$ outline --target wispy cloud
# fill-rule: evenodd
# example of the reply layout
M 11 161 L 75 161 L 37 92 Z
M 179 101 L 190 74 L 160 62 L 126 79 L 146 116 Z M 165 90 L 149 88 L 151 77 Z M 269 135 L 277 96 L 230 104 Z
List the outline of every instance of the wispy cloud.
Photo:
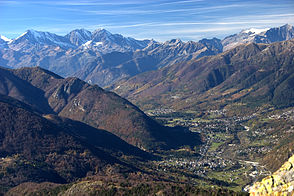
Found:
M 135 0 L 123 0 L 125 1 L 119 0 L 113 0 L 109 1 L 103 0 L 85 0 L 65 1 L 64 0 L 58 1 L 50 1 L 46 0 L 42 1 L 38 1 L 26 0 L 27 1 L 21 0 L 0 0 L 0 4 L 32 4 L 47 5 L 68 6 L 109 6 L 130 5 L 145 5 L 147 4 L 151 6 L 159 6 L 168 5 L 185 4 L 199 2 L 205 1 L 203 0 L 187 0 L 177 1 L 167 2 L 163 2 L 159 0 L 149 0 L 145 1 Z
M 11 0 L 1 0 L 0 3 L 0 5 L 16 5 L 21 3 L 22 2 Z
M 270 14 L 268 15 L 258 15 L 254 16 L 248 15 L 237 18 L 239 19 L 233 18 L 229 18 L 221 19 L 211 22 L 158 22 L 142 23 L 124 24 L 120 25 L 110 24 L 106 25 L 106 28 L 123 28 L 144 27 L 162 27 L 166 26 L 166 27 L 187 26 L 196 26 L 200 25 L 211 26 L 211 25 L 218 26 L 230 25 L 231 26 L 238 25 L 238 26 L 242 25 L 259 24 L 272 24 L 290 22 L 290 23 L 294 21 L 294 14 Z
M 294 1 L 286 0 L 273 1 L 263 0 L 229 0 L 221 1 L 199 0 L 0 0 L 0 16 L 6 20 L 0 20 L 0 33 L 11 31 L 11 34 L 15 34 L 18 28 L 20 34 L 28 28 L 60 34 L 65 34 L 74 29 L 79 28 L 84 28 L 92 31 L 98 28 L 105 28 L 115 33 L 120 33 L 126 36 L 131 36 L 137 38 L 153 38 L 162 41 L 176 37 L 184 39 L 199 39 L 204 37 L 215 36 L 220 37 L 238 32 L 243 29 L 254 27 L 261 28 L 279 26 L 287 23 L 294 24 Z
M 238 27 L 219 27 L 217 28 L 207 28 L 203 29 L 199 28 L 181 29 L 173 30 L 163 31 L 159 32 L 159 34 L 168 35 L 179 35 L 194 34 L 199 33 L 214 32 L 218 32 L 222 31 L 224 32 L 233 30 L 237 30 L 240 28 Z
M 156 6 L 171 5 L 182 4 L 186 4 L 199 2 L 203 2 L 205 0 L 184 0 L 182 1 L 176 1 L 170 2 L 166 2 L 155 4 L 153 5 Z
M 5 1 L 0 1 L 0 3 L 4 3 L 11 4 L 15 3 L 20 4 L 35 4 L 42 5 L 61 6 L 105 6 L 109 5 L 110 6 L 129 5 L 139 5 L 146 4 L 146 2 L 142 1 L 131 0 L 127 1 L 100 1 L 102 0 L 96 1 L 95 0 L 89 1 L 78 0 L 74 1 L 51 1 L 46 0 L 44 1 L 23 1 L 3 0 Z
M 231 8 L 244 7 L 244 5 L 238 4 L 234 4 L 230 5 L 217 6 L 205 7 L 197 7 L 173 9 L 124 9 L 120 9 L 108 10 L 110 9 L 104 10 L 103 9 L 97 10 L 93 10 L 91 7 L 91 10 L 72 8 L 59 8 L 68 11 L 84 13 L 94 15 L 135 15 L 142 14 L 140 15 L 147 14 L 155 14 L 176 13 L 184 13 L 188 15 L 197 13 L 198 14 L 204 13 L 212 11 L 228 9 Z

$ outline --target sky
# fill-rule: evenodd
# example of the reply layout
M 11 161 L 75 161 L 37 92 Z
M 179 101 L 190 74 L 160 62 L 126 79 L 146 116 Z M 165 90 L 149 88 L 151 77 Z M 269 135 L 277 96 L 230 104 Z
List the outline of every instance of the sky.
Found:
M 293 25 L 294 23 L 294 0 L 70 0 L 0 0 L 0 34 L 10 38 L 15 38 L 27 30 L 30 29 L 55 33 L 59 35 L 64 35 L 75 29 L 83 28 L 92 31 L 99 28 L 103 28 L 113 33 L 118 33 L 128 37 L 132 37 L 138 39 L 154 39 L 158 41 L 164 41 L 176 38 L 186 41 L 191 40 L 197 41 L 203 38 L 211 38 L 216 37 L 221 39 L 228 35 L 240 32 L 242 30 L 250 28 L 264 28 L 281 26 L 287 23 Z

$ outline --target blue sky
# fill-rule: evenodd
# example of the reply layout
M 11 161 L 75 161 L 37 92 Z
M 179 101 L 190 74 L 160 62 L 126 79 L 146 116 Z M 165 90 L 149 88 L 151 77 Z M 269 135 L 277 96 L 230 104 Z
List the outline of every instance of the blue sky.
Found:
M 117 33 L 139 39 L 152 38 L 159 41 L 163 41 L 175 38 L 179 38 L 183 40 L 198 40 L 202 38 L 210 38 L 215 37 L 222 38 L 227 35 L 238 32 L 243 29 L 254 27 L 255 28 L 277 27 L 287 23 L 293 25 L 294 23 L 294 0 L 180 0 L 73 0 L 69 1 L 65 0 L 0 0 L 0 34 L 10 38 L 15 38 L 24 32 L 29 29 L 52 32 L 60 35 L 64 35 L 73 29 L 84 28 L 92 31 L 98 28 L 104 28 L 113 33 Z

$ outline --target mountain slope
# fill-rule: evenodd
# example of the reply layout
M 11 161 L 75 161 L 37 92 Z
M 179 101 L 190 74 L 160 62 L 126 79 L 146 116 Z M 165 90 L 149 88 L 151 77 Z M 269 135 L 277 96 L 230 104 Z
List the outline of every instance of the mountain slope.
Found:
M 45 99 L 53 112 L 61 116 L 86 123 L 96 128 L 104 129 L 113 133 L 129 143 L 143 149 L 150 150 L 174 148 L 184 145 L 197 145 L 200 141 L 199 136 L 183 129 L 170 128 L 162 126 L 146 115 L 135 106 L 126 100 L 113 93 L 105 91 L 96 85 L 92 86 L 76 78 L 68 78 L 64 79 L 48 71 L 38 68 L 24 68 L 13 70 L 6 70 L 21 81 L 24 80 L 30 84 L 32 88 L 36 88 L 43 93 L 39 99 Z M 22 97 L 30 97 L 32 95 L 22 94 Z M 39 105 L 43 112 L 45 105 Z M 12 93 L 6 93 L 9 95 L 14 96 Z
M 22 80 L 10 72 L 9 70 L 5 69 L 0 69 L 0 76 L 1 80 L 0 85 L 0 94 L 10 96 L 15 98 L 32 106 L 38 111 L 38 110 L 44 113 L 53 113 L 53 111 L 49 105 L 47 100 L 44 97 L 44 92 L 41 90 L 31 85 L 31 84 L 24 80 Z
M 90 173 L 105 172 L 108 164 L 114 166 L 116 164 L 126 168 L 133 168 L 121 161 L 121 155 L 142 158 L 146 159 L 151 156 L 128 144 L 117 137 L 103 130 L 99 130 L 82 123 L 62 118 L 52 115 L 48 115 L 43 117 L 37 113 L 29 106 L 6 96 L 0 95 L 0 107 L 1 111 L 0 118 L 0 132 L 1 136 L 0 145 L 0 150 L 2 159 L 0 162 L 1 168 L 0 172 L 1 178 L 0 186 L 14 186 L 26 181 L 41 182 L 46 181 L 62 183 L 67 182 L 71 182 Z
M 127 98 L 142 107 L 146 109 L 148 104 L 172 106 L 177 109 L 191 108 L 196 106 L 200 107 L 215 106 L 224 106 L 228 101 L 232 102 L 240 100 L 250 103 L 258 103 L 254 100 L 265 103 L 271 103 L 279 107 L 294 105 L 293 98 L 293 83 L 292 78 L 294 73 L 293 66 L 293 57 L 294 41 L 290 40 L 269 45 L 252 43 L 240 46 L 215 56 L 209 57 L 205 57 L 185 63 L 178 64 L 161 69 L 157 71 L 143 73 L 118 84 L 111 88 L 120 95 Z

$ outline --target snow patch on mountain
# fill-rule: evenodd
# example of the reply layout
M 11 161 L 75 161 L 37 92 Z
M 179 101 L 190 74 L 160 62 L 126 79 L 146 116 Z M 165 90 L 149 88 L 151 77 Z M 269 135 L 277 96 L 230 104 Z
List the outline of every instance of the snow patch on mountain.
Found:
M 102 42 L 95 42 L 95 44 L 93 45 L 98 46 L 103 44 L 103 42 Z
M 0 35 L 0 39 L 5 40 L 3 41 L 9 42 L 12 40 L 2 35 Z
M 270 43 L 292 39 L 294 38 L 294 30 L 293 26 L 286 24 L 286 25 L 276 28 L 265 28 L 261 29 L 253 28 L 241 31 L 240 33 L 228 36 L 222 40 L 222 44 L 224 48 L 224 51 L 231 49 L 241 44 L 249 43 L 253 42 L 254 43 Z
M 258 29 L 254 28 L 252 28 L 242 31 L 244 33 L 259 34 L 265 32 L 271 28 Z

